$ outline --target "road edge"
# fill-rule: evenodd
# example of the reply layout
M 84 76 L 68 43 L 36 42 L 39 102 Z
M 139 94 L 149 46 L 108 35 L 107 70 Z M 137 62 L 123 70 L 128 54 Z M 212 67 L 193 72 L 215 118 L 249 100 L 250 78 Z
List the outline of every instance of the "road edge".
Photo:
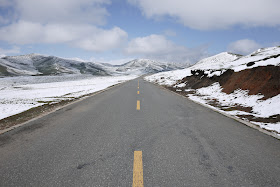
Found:
M 137 77 L 134 79 L 128 80 L 123 82 L 112 85 L 104 89 L 94 92 L 89 95 L 82 97 L 67 104 L 56 108 L 53 110 L 49 112 L 44 113 L 38 116 L 27 121 L 16 125 L 8 128 L 6 129 L 0 130 L 0 135 L 4 134 L 13 130 L 17 128 L 25 125 L 31 122 L 46 116 L 71 105 L 77 103 L 86 99 L 102 93 L 116 87 L 128 82 L 129 82 L 138 78 L 140 78 L 141 77 Z
M 189 100 L 190 101 L 212 110 L 229 118 L 233 119 L 241 123 L 242 124 L 255 129 L 267 135 L 271 136 L 276 139 L 280 140 L 280 136 L 277 135 L 264 129 L 263 129 L 256 125 L 248 121 L 243 120 L 234 116 L 224 113 L 221 111 L 215 108 L 209 106 L 205 104 L 197 102 L 197 101 L 192 100 L 185 96 L 170 90 L 161 85 L 152 82 L 146 81 L 143 77 L 143 80 L 154 85 L 166 90 L 167 90 L 177 95 Z

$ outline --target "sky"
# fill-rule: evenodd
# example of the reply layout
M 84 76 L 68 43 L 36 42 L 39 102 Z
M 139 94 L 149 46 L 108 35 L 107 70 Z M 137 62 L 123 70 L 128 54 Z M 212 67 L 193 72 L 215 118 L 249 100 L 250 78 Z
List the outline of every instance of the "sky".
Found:
M 194 63 L 203 58 L 226 51 L 239 54 L 246 55 L 260 48 L 280 45 L 280 0 L 274 0 L 167 0 L 46 0 L 0 0 L 0 55 L 19 55 L 33 53 L 69 58 L 82 59 L 88 61 L 106 62 L 114 64 L 120 64 L 136 58 L 146 58 L 155 60 L 182 63 Z

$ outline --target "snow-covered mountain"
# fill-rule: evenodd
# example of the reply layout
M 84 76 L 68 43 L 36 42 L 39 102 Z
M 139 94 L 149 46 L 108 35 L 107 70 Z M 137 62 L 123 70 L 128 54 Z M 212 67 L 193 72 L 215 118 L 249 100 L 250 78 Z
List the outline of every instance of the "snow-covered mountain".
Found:
M 53 56 L 48 56 L 36 54 L 28 54 L 30 55 L 12 56 L 6 56 L 0 59 L 0 76 L 7 76 L 30 75 L 52 75 L 75 74 L 81 74 L 104 75 L 129 74 L 137 74 L 139 75 L 149 73 L 154 73 L 171 70 L 180 69 L 184 67 L 173 63 L 165 63 L 157 62 L 152 60 L 144 59 L 137 59 L 121 65 L 113 65 L 104 63 L 90 62 L 86 62 L 81 60 L 75 59 L 66 59 Z
M 12 56 L 7 56 L 0 59 L 0 75 L 4 76 L 23 75 L 50 75 L 73 74 L 82 74 L 103 75 L 109 74 L 103 69 L 101 65 L 94 63 L 87 63 L 79 61 L 61 58 L 52 56 L 47 56 L 35 54 L 28 54 L 30 55 Z
M 145 59 L 136 59 L 131 61 L 130 61 L 120 66 L 115 70 L 118 72 L 124 72 L 130 74 L 138 74 L 155 73 L 167 71 L 184 68 L 184 66 L 182 65 L 177 64 L 173 63 L 166 63 L 158 62 L 153 60 Z

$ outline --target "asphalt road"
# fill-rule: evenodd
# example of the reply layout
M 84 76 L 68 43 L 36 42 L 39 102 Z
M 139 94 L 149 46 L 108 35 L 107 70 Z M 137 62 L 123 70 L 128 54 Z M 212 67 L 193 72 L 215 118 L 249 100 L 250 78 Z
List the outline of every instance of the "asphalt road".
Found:
M 144 186 L 164 186 L 168 187 L 177 186 L 263 186 L 280 186 L 280 141 L 236 121 L 190 101 L 174 93 L 140 79 L 136 79 L 112 88 L 102 93 L 85 99 L 0 136 L 0 186 L 132 186 L 133 178 L 134 151 L 142 151 L 143 175 Z M 137 110 L 137 100 L 140 104 L 140 110 Z

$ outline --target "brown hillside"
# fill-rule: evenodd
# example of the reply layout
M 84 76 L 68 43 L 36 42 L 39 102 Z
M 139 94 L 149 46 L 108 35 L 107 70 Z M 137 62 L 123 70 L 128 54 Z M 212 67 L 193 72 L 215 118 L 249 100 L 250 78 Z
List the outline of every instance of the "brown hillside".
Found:
M 215 82 L 219 82 L 222 87 L 225 93 L 230 93 L 237 89 L 248 90 L 250 95 L 261 94 L 265 96 L 263 99 L 267 99 L 280 94 L 280 66 L 274 66 L 270 65 L 268 66 L 262 66 L 250 69 L 247 69 L 239 72 L 235 72 L 232 70 L 228 70 L 220 76 L 215 76 L 208 78 L 204 73 L 204 71 L 198 70 L 192 71 L 192 76 L 185 78 L 179 83 L 186 82 L 188 88 L 192 88 L 195 89 L 203 87 L 209 86 Z

